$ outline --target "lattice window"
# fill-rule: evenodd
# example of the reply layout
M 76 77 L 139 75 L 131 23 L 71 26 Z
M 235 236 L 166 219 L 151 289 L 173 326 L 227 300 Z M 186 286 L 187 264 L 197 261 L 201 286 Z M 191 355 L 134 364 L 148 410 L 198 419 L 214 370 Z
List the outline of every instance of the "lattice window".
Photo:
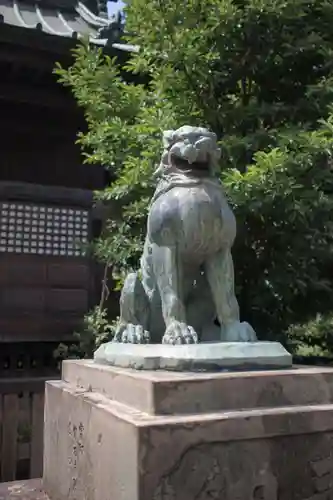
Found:
M 88 240 L 88 211 L 83 209 L 63 208 L 52 206 L 33 205 L 28 203 L 8 202 L 0 202 L 0 252 L 9 252 L 31 254 L 71 256 L 79 256 L 83 254 L 84 249 L 84 245 Z

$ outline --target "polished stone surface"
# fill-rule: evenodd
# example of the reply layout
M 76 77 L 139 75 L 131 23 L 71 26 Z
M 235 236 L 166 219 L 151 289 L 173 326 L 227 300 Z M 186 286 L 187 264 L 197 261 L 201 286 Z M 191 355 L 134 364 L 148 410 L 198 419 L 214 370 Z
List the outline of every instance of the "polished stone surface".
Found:
M 140 370 L 171 370 L 180 371 L 221 370 L 225 369 L 232 370 L 267 369 L 285 368 L 292 366 L 292 357 L 279 342 L 216 342 L 212 343 L 190 344 L 185 345 L 137 344 L 127 344 L 109 343 L 101 345 L 94 354 L 95 363 L 105 363 L 115 366 Z

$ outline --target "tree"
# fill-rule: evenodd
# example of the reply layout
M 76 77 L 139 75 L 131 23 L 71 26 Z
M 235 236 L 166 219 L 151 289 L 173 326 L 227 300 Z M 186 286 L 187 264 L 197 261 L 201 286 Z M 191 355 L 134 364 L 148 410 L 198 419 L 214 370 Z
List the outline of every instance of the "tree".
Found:
M 131 57 L 125 68 L 118 68 L 117 61 L 86 45 L 76 48 L 74 65 L 67 70 L 58 68 L 61 82 L 71 88 L 80 106 L 85 109 L 89 130 L 78 138 L 88 162 L 104 164 L 112 171 L 114 181 L 99 197 L 109 204 L 109 221 L 102 237 L 96 244 L 96 255 L 112 266 L 120 280 L 129 268 L 136 267 L 141 250 L 148 204 L 155 184 L 153 173 L 161 155 L 161 131 L 188 123 L 207 126 L 217 133 L 222 145 L 221 177 L 238 219 L 238 236 L 234 251 L 237 291 L 243 316 L 254 325 L 261 338 L 276 338 L 285 333 L 290 324 L 308 321 L 318 312 L 327 314 L 332 304 L 332 214 L 333 76 L 333 4 L 318 0 L 130 0 L 126 10 L 127 31 L 131 33 L 130 42 L 141 46 L 140 52 Z M 149 76 L 149 84 L 128 84 L 124 78 L 124 69 L 129 74 L 143 74 Z

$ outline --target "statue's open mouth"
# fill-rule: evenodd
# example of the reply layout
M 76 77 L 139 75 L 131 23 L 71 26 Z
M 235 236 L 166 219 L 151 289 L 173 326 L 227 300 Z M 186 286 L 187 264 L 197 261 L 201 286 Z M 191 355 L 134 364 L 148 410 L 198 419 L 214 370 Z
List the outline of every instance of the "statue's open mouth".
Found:
M 209 174 L 210 170 L 210 166 L 209 162 L 197 162 L 189 163 L 188 161 L 181 159 L 177 158 L 173 158 L 172 161 L 176 168 L 181 171 L 185 173 L 189 173 L 193 175 L 196 175 L 196 173 L 200 176 L 204 174 L 206 175 Z

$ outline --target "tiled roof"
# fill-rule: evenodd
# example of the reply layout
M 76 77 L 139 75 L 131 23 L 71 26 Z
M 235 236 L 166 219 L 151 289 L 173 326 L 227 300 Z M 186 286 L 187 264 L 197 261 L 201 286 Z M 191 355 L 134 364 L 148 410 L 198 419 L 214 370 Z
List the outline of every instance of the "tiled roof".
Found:
M 117 42 L 120 33 L 121 27 L 117 19 L 108 19 L 96 15 L 89 10 L 82 2 L 75 0 L 60 1 L 44 0 L 29 1 L 25 0 L 0 0 L 0 27 L 2 22 L 11 25 L 23 28 L 39 30 L 48 34 L 70 38 L 81 38 L 88 37 L 92 43 L 103 46 L 110 45 L 121 50 L 134 51 L 138 49 L 134 46 Z

